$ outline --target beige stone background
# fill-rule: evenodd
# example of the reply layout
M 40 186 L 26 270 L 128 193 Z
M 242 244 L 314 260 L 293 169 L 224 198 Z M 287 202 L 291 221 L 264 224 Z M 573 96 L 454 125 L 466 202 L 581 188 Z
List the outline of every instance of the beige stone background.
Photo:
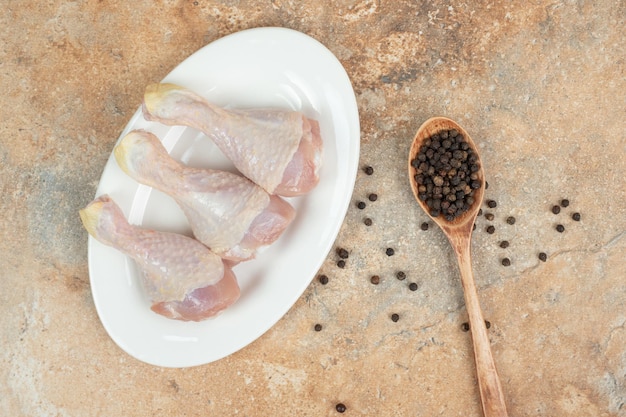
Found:
M 474 268 L 498 366 L 511 416 L 626 416 L 626 181 L 626 20 L 624 0 L 574 1 L 317 1 L 59 1 L 31 2 L 4 0 L 0 9 L 0 137 L 0 416 L 332 416 L 339 401 L 347 406 L 346 416 L 481 416 L 469 333 L 460 329 L 467 319 L 454 258 L 442 233 L 434 227 L 424 233 L 418 226 L 427 218 L 414 203 L 406 177 L 406 156 L 413 134 L 424 120 L 437 114 L 454 118 L 470 132 L 481 149 L 490 186 L 485 195 L 499 202 L 492 223 L 480 216 L 474 236 Z M 93 198 L 105 162 L 119 134 L 140 103 L 144 87 L 163 78 L 176 64 L 207 43 L 241 29 L 276 25 L 299 30 L 321 41 L 339 58 L 352 80 L 359 106 L 361 125 L 361 166 L 373 165 L 374 175 L 358 174 L 352 201 L 368 201 L 365 211 L 351 205 L 335 245 L 351 251 L 345 269 L 336 268 L 337 255 L 330 253 L 321 271 L 331 279 L 326 286 L 314 279 L 299 301 L 270 331 L 244 349 L 218 362 L 188 369 L 167 369 L 143 364 L 124 353 L 110 340 L 95 312 L 89 286 L 86 240 L 76 212 Z M 556 217 L 549 208 L 564 197 L 572 203 Z M 373 273 L 382 276 L 378 287 L 368 281 Z M 568 217 L 576 210 L 583 215 L 578 224 Z M 539 250 L 550 256 L 545 264 L 536 259 Z M 489 222 L 497 227 L 493 236 L 483 231 Z M 513 260 L 508 269 L 499 263 L 505 255 Z M 553 230 L 558 221 L 567 227 L 563 234 Z M 511 214 L 518 219 L 512 227 L 503 220 Z M 383 254 L 386 246 L 396 249 L 393 258 Z M 400 269 L 408 276 L 403 282 L 394 277 Z M 373 204 L 365 198 L 373 191 L 379 195 Z M 505 250 L 497 245 L 504 238 L 512 244 Z M 374 221 L 370 228 L 361 222 L 366 215 Z M 419 283 L 417 292 L 407 289 L 410 282 Z M 312 331 L 315 322 L 324 325 L 322 332 Z M 392 313 L 400 314 L 399 322 L 389 320 Z

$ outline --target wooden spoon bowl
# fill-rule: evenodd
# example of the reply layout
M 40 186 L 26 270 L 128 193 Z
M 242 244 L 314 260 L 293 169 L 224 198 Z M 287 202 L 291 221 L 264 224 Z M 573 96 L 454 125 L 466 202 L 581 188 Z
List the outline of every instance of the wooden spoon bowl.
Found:
M 457 257 L 471 330 L 478 381 L 484 417 L 504 417 L 508 416 L 506 409 L 503 392 L 490 348 L 490 344 L 485 323 L 480 305 L 471 267 L 471 237 L 474 224 L 484 196 L 485 184 L 485 176 L 478 150 L 468 133 L 460 126 L 452 120 L 444 117 L 435 117 L 426 121 L 418 130 L 410 148 L 408 166 L 410 184 L 416 200 L 420 206 L 427 214 L 442 230 L 450 242 Z M 456 129 L 478 157 L 478 179 L 480 186 L 473 194 L 474 201 L 465 212 L 450 220 L 441 215 L 433 217 L 427 204 L 419 198 L 418 185 L 415 179 L 416 171 L 412 164 L 427 139 L 440 131 Z
M 485 178 L 483 166 L 479 164 L 478 179 L 481 183 L 480 188 L 476 189 L 474 195 L 474 202 L 468 211 L 457 217 L 452 221 L 447 221 L 443 216 L 433 217 L 430 215 L 430 211 L 426 203 L 418 198 L 418 186 L 414 178 L 416 170 L 411 163 L 418 153 L 425 140 L 429 139 L 433 135 L 442 131 L 456 129 L 465 139 L 465 140 L 476 155 L 479 155 L 478 149 L 467 132 L 459 125 L 452 120 L 444 117 L 435 117 L 426 121 L 419 129 L 413 141 L 409 154 L 409 173 L 411 188 L 418 203 L 434 222 L 446 230 L 456 230 L 456 233 L 460 233 L 468 228 L 472 228 L 483 199 L 485 187 Z

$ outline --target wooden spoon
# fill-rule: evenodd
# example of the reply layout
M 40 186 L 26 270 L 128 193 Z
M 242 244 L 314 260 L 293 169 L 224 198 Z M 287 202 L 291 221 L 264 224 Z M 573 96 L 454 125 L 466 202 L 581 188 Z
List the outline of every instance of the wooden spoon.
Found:
M 416 157 L 424 141 L 439 131 L 455 129 L 461 134 L 474 152 L 479 155 L 477 148 L 465 130 L 452 120 L 442 117 L 436 117 L 428 120 L 419 128 L 413 141 L 409 155 L 409 178 L 412 190 L 419 205 L 442 230 L 447 237 L 457 256 L 468 315 L 473 343 L 478 382 L 481 398 L 484 417 L 504 417 L 508 416 L 506 409 L 503 392 L 490 348 L 490 344 L 485 323 L 481 309 L 471 267 L 471 237 L 475 221 L 483 199 L 485 186 L 485 177 L 483 167 L 479 159 L 479 180 L 482 186 L 475 190 L 474 201 L 468 210 L 451 221 L 446 220 L 444 216 L 432 217 L 428 206 L 418 198 L 418 191 L 417 184 L 414 178 L 416 170 L 411 163 Z

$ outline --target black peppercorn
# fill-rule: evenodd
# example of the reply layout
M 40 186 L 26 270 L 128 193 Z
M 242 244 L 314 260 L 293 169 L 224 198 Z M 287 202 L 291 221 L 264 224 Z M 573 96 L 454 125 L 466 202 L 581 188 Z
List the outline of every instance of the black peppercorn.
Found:
M 479 209 L 477 216 L 481 216 L 483 212 L 482 209 Z
M 374 173 L 374 169 L 370 166 L 366 166 L 364 169 L 364 172 L 368 175 L 372 175 Z
M 443 216 L 447 221 L 451 221 L 466 212 L 475 201 L 475 192 L 482 186 L 478 156 L 474 152 L 461 134 L 444 129 L 432 135 L 424 141 L 417 154 L 411 162 L 411 167 L 416 170 L 413 176 L 416 183 L 419 200 L 423 202 L 432 218 Z
M 505 257 L 505 258 L 502 259 L 501 264 L 504 266 L 510 266 L 511 264 L 511 263 L 510 259 Z
M 322 330 L 322 325 L 320 324 L 315 324 L 314 329 L 317 333 L 318 332 Z
M 363 223 L 367 226 L 371 226 L 372 224 L 373 223 L 371 218 L 365 218 L 363 221 Z
M 494 220 L 495 217 L 494 214 L 490 213 L 485 213 L 484 217 L 488 220 L 490 221 Z
M 337 263 L 337 266 L 340 268 L 344 268 L 346 264 L 347 263 L 343 260 L 339 260 Z
M 340 413 L 344 413 L 345 412 L 347 408 L 346 407 L 343 403 L 337 403 L 335 409 L 336 407 L 336 411 Z
M 465 323 L 462 323 L 461 327 L 462 331 L 466 332 L 470 330 L 470 326 L 468 322 L 463 322 Z
M 490 329 L 491 328 L 491 324 L 490 321 L 486 320 L 485 321 L 485 325 L 487 329 Z
M 429 223 L 425 222 L 424 222 L 422 223 L 421 224 L 421 230 L 425 231 L 429 229 Z
M 576 212 L 572 214 L 572 219 L 575 221 L 580 221 L 581 219 L 581 217 L 580 213 Z
M 495 208 L 497 206 L 497 202 L 494 200 L 487 200 L 487 206 L 490 208 Z
M 320 275 L 318 279 L 319 281 L 322 285 L 326 285 L 328 283 L 329 279 L 326 275 Z
M 540 252 L 538 255 L 538 257 L 541 261 L 546 262 L 547 258 L 547 254 L 543 252 Z
M 561 209 L 560 208 L 558 205 L 554 205 L 551 210 L 553 214 L 559 214 Z
M 407 277 L 406 276 L 405 272 L 401 271 L 398 271 L 396 274 L 396 278 L 399 280 L 403 280 Z
M 418 288 L 418 284 L 413 282 L 409 284 L 409 289 L 412 291 L 416 291 Z
M 397 322 L 399 319 L 399 315 L 397 313 L 393 313 L 391 316 L 391 320 L 394 322 Z
M 569 206 L 569 200 L 567 199 L 562 199 L 560 203 L 563 208 L 564 206 L 564 208 Z
M 505 248 L 509 247 L 509 242 L 505 240 L 504 240 L 502 241 L 501 241 L 499 246 L 504 249 L 507 249 Z
M 376 195 L 378 194 L 372 193 L 368 195 L 368 199 L 373 202 L 377 200 L 378 196 Z
M 380 276 L 376 275 L 372 275 L 374 276 L 371 276 L 370 281 L 372 284 L 377 285 L 380 283 Z
M 511 225 L 515 224 L 516 220 L 516 218 L 512 216 L 508 216 L 510 217 L 507 217 L 506 222 Z
M 363 209 L 367 206 L 366 205 L 364 202 L 360 201 L 357 203 L 357 207 L 362 210 Z
M 556 226 L 556 230 L 560 233 L 563 233 L 565 229 L 563 225 L 559 224 Z
M 386 253 L 387 256 L 393 256 L 395 252 L 393 248 L 387 248 L 385 253 Z
M 346 259 L 349 257 L 349 253 L 346 249 L 342 248 L 337 248 L 336 252 L 338 256 L 342 259 Z
M 491 225 L 487 227 L 486 230 L 487 233 L 492 234 L 495 232 L 495 227 L 492 225 Z

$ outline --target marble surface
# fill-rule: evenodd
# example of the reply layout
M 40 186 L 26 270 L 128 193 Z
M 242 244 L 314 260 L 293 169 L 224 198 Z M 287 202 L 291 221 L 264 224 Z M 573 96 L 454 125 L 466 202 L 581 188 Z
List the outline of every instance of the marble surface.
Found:
M 460 122 L 480 146 L 490 186 L 485 196 L 498 202 L 494 221 L 479 217 L 473 240 L 474 269 L 510 416 L 626 416 L 626 199 L 625 2 L 612 0 L 507 2 L 328 0 L 310 3 L 289 1 L 52 1 L 35 3 L 7 0 L 0 15 L 0 83 L 4 98 L 0 113 L 0 235 L 0 414 L 9 416 L 286 415 L 311 416 L 338 415 L 334 405 L 344 403 L 350 416 L 481 416 L 469 333 L 461 329 L 467 319 L 455 259 L 442 233 L 434 227 L 422 232 L 419 225 L 427 219 L 413 201 L 406 176 L 406 155 L 415 130 L 429 117 L 443 114 Z M 146 365 L 125 354 L 107 335 L 97 316 L 90 292 L 85 232 L 76 213 L 93 198 L 105 162 L 119 134 L 140 103 L 143 87 L 162 78 L 179 62 L 207 43 L 241 29 L 276 25 L 299 30 L 321 41 L 339 58 L 351 78 L 358 101 L 361 124 L 361 167 L 372 165 L 373 176 L 359 171 L 351 205 L 335 245 L 350 251 L 345 269 L 338 268 L 333 250 L 319 272 L 330 278 L 324 286 L 316 278 L 289 312 L 270 331 L 244 349 L 220 361 L 188 369 L 169 369 Z M 555 216 L 550 207 L 567 197 L 571 205 Z M 541 250 L 549 255 L 545 264 L 536 257 Z M 382 277 L 378 286 L 370 283 L 371 274 Z M 576 210 L 583 216 L 579 223 L 569 217 Z M 513 262 L 508 268 L 499 263 L 505 255 Z M 553 230 L 557 222 L 566 226 L 563 234 Z M 497 228 L 494 234 L 484 232 L 490 222 Z M 365 210 L 356 209 L 356 201 L 368 202 Z M 511 214 L 518 220 L 513 226 L 504 221 Z M 498 247 L 501 239 L 511 242 L 508 249 Z M 398 270 L 406 273 L 405 281 L 395 278 Z M 366 198 L 371 192 L 379 196 L 374 203 Z

